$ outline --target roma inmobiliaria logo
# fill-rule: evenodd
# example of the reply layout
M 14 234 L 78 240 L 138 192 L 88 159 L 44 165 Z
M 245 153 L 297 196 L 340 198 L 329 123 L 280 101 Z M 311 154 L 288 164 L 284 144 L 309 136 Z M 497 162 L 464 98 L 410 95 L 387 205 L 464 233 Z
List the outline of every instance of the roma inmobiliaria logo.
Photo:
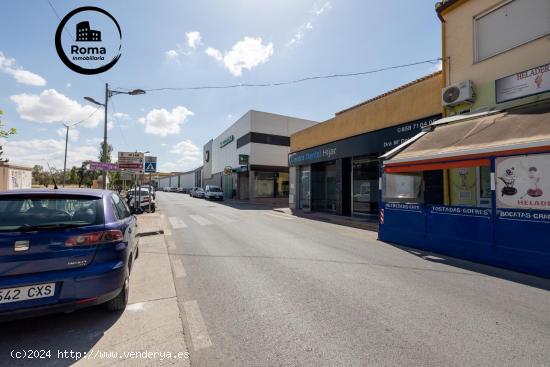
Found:
M 94 6 L 86 6 L 72 10 L 60 22 L 55 35 L 55 44 L 57 53 L 64 64 L 72 70 L 81 74 L 90 75 L 102 73 L 112 68 L 117 62 L 121 56 L 122 38 L 121 28 L 115 18 L 105 10 Z

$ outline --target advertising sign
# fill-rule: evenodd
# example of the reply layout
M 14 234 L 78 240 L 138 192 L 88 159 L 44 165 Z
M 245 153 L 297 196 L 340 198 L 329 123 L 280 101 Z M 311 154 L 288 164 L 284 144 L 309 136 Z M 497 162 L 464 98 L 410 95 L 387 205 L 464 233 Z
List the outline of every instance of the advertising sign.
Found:
M 118 171 L 119 169 L 118 164 L 114 163 L 100 162 L 90 162 L 89 165 L 89 170 L 100 171 Z
M 540 66 L 524 71 L 499 79 L 495 81 L 495 87 L 496 103 L 500 103 L 514 99 L 550 91 L 550 63 L 545 65 Z
M 118 152 L 118 165 L 120 169 L 130 170 L 136 173 L 143 173 L 144 161 L 144 154 L 139 152 Z
M 475 167 L 469 167 L 467 168 L 452 168 L 449 170 L 450 192 L 451 205 L 475 206 L 477 203 L 477 175 Z
M 222 148 L 234 141 L 234 135 L 230 135 L 222 141 L 220 143 L 220 148 Z
M 530 155 L 498 158 L 496 161 L 496 186 L 497 208 L 504 208 L 550 210 L 550 154 L 536 154 Z
M 249 162 L 249 155 L 243 154 L 239 154 L 239 165 L 247 165 Z

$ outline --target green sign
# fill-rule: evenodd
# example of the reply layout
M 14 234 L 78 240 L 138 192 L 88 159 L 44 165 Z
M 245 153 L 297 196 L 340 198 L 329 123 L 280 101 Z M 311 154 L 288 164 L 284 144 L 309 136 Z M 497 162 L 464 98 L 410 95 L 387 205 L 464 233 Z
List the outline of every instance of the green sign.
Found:
M 234 141 L 234 137 L 235 136 L 231 135 L 227 137 L 227 138 L 220 142 L 220 148 L 222 148 Z
M 249 162 L 249 155 L 243 154 L 239 154 L 239 165 L 247 165 Z

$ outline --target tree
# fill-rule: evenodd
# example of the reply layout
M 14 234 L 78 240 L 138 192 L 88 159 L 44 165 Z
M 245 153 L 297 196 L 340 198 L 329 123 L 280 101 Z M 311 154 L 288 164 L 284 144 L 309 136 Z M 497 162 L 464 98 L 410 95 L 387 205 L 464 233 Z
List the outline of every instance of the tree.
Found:
M 3 112 L 4 111 L 0 110 L 0 138 L 7 138 L 7 137 L 16 133 L 16 129 L 15 128 L 11 128 L 7 130 L 3 129 L 3 124 L 1 120 L 2 114 L 3 116 Z M 8 162 L 8 159 L 2 158 L 3 152 L 2 146 L 0 144 L 0 162 Z
M 70 171 L 69 176 L 69 184 L 74 184 L 78 183 L 78 178 L 77 167 L 75 166 L 73 166 Z
M 46 187 L 48 187 L 51 179 L 49 172 L 44 171 L 44 170 L 43 166 L 39 165 L 35 165 L 32 170 L 32 175 L 33 183 L 38 185 L 42 185 Z
M 102 141 L 100 144 L 100 153 L 98 157 L 100 161 L 100 162 L 111 162 L 111 154 L 113 150 L 113 146 L 109 144 L 107 146 L 107 159 L 104 161 L 103 158 L 103 148 L 104 144 Z

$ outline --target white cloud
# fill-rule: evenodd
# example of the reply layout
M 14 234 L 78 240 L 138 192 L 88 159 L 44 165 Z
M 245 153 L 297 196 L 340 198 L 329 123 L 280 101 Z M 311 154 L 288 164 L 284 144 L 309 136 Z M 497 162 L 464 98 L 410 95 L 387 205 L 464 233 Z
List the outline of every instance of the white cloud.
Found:
M 218 61 L 222 61 L 223 60 L 223 56 L 222 52 L 214 48 L 210 47 L 208 47 L 205 51 L 205 53 L 209 56 L 213 57 L 214 59 Z
M 64 156 L 65 140 L 47 139 L 13 140 L 10 139 L 2 144 L 5 151 L 5 155 L 12 162 L 32 166 L 39 164 L 45 167 L 49 164 L 53 168 L 62 169 Z M 67 167 L 78 166 L 85 160 L 98 160 L 98 148 L 91 146 L 86 146 L 69 143 L 68 147 L 67 162 Z
M 332 7 L 331 3 L 327 1 L 323 5 L 319 7 L 315 10 L 314 11 L 317 16 L 321 15 L 322 14 L 326 11 L 330 10 Z
M 54 89 L 48 89 L 43 91 L 40 95 L 32 94 L 23 94 L 13 95 L 9 98 L 16 104 L 16 110 L 22 119 L 29 121 L 41 123 L 52 123 L 56 122 L 67 123 L 75 123 L 87 119 L 82 125 L 88 127 L 96 127 L 103 119 L 102 114 L 95 112 L 97 108 L 89 105 L 82 105 L 75 101 L 58 92 Z
M 73 85 L 69 82 L 66 83 L 66 88 L 69 88 Z
M 5 73 L 11 75 L 19 83 L 35 86 L 42 86 L 46 85 L 46 80 L 42 77 L 36 74 L 24 69 L 16 64 L 16 59 L 6 57 L 0 50 L 0 70 Z
M 218 50 L 210 47 L 206 50 L 206 54 L 218 61 L 223 61 L 224 66 L 235 76 L 241 76 L 243 69 L 251 70 L 253 68 L 268 61 L 274 52 L 272 43 L 262 44 L 262 38 L 247 37 L 233 45 L 232 50 L 226 51 L 222 59 L 222 53 Z
M 165 143 L 161 143 L 162 144 L 160 145 L 164 147 L 168 145 Z
M 184 124 L 188 117 L 194 115 L 193 112 L 182 106 L 178 106 L 169 111 L 163 108 L 161 109 L 152 109 L 146 116 L 139 119 L 139 122 L 145 125 L 145 133 L 164 136 L 180 133 L 181 128 L 180 126 Z
M 166 162 L 160 165 L 160 171 L 168 172 L 179 171 L 185 171 L 193 169 L 201 165 L 202 161 L 202 150 L 198 147 L 190 140 L 182 140 L 182 141 L 172 146 L 170 153 L 177 154 L 179 158 L 175 161 L 170 162 Z
M 107 125 L 107 129 L 110 130 L 114 128 L 114 122 L 112 121 L 108 121 Z
M 306 22 L 299 26 L 296 32 L 292 38 L 287 42 L 285 46 L 288 47 L 295 45 L 301 42 L 305 36 L 306 32 L 311 31 L 314 27 L 313 25 L 317 17 L 318 17 L 325 13 L 332 8 L 332 4 L 328 1 L 321 5 L 315 3 L 311 10 L 309 18 Z
M 432 73 L 443 70 L 442 69 L 442 61 L 440 60 L 432 66 L 431 66 L 429 71 Z
M 178 53 L 177 51 L 172 49 L 172 50 L 167 51 L 165 52 L 165 56 L 167 60 L 173 60 L 177 59 L 178 55 Z
M 188 46 L 194 49 L 196 49 L 196 47 L 202 44 L 201 40 L 201 36 L 200 32 L 196 31 L 191 31 L 193 32 L 188 32 L 186 33 L 187 43 Z
M 69 140 L 73 142 L 74 142 L 78 141 L 79 137 L 79 131 L 75 128 L 74 127 L 69 129 Z M 66 135 L 66 128 L 64 127 L 60 127 L 62 128 L 57 129 L 56 132 L 58 135 L 64 139 L 65 139 Z
M 130 116 L 128 114 L 120 112 L 115 112 L 113 115 L 114 118 L 122 120 L 126 120 L 130 119 Z

